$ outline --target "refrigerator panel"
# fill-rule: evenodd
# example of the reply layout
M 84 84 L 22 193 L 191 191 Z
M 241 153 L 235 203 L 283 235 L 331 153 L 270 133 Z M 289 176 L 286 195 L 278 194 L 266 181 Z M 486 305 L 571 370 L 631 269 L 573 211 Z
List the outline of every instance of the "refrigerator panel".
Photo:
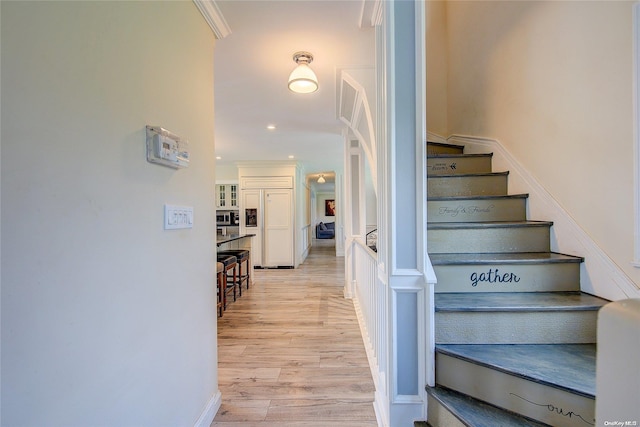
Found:
M 293 210 L 292 189 L 278 189 L 276 190 L 265 190 L 264 205 L 264 241 L 263 266 L 294 266 Z

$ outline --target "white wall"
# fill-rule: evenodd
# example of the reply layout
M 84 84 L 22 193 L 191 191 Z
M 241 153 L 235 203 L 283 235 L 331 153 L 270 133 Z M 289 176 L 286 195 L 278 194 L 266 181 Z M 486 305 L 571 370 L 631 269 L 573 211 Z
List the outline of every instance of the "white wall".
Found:
M 216 182 L 226 182 L 224 183 L 233 182 L 238 182 L 239 179 L 238 174 L 238 167 L 234 165 L 216 165 Z
M 640 284 L 640 270 L 631 266 L 633 258 L 633 193 L 632 26 L 632 2 L 545 2 L 453 1 L 446 4 L 447 31 L 442 41 L 447 44 L 448 59 L 446 81 L 438 78 L 448 87 L 446 133 L 496 138 L 528 170 L 599 246 L 636 284 Z M 434 131 L 442 129 L 442 118 L 431 116 L 433 109 L 428 112 L 428 124 L 437 123 Z M 431 80 L 429 87 L 439 84 Z
M 314 227 L 320 222 L 328 223 L 336 221 L 336 216 L 325 216 L 325 200 L 330 199 L 336 200 L 335 192 L 329 192 L 331 193 L 323 192 L 317 192 L 316 195 L 316 205 L 315 220 L 312 227 Z M 336 204 L 336 214 L 339 207 Z
M 2 290 L 2 426 L 193 426 L 209 405 L 215 406 L 217 391 L 217 361 L 214 256 L 214 225 L 213 66 L 214 36 L 193 2 L 2 2 L 1 30 L 2 46 Z M 177 171 L 145 162 L 145 126 L 158 124 L 190 140 L 191 166 Z M 195 224 L 192 230 L 163 231 L 163 203 L 194 206 Z

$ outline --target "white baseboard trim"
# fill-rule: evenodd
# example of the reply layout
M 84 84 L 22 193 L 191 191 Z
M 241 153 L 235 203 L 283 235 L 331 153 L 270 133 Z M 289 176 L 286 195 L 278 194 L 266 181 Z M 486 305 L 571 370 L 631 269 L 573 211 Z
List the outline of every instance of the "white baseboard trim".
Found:
M 444 137 L 443 137 L 440 135 L 427 131 L 427 141 L 430 142 L 443 143 L 447 143 L 447 139 Z
M 218 390 L 214 396 L 210 399 L 201 415 L 194 425 L 194 427 L 209 427 L 213 421 L 222 403 L 222 399 L 221 392 Z
M 496 171 L 509 170 L 509 193 L 529 193 L 528 214 L 531 219 L 553 221 L 551 246 L 553 251 L 584 257 L 585 261 L 581 267 L 581 287 L 582 291 L 613 301 L 623 299 L 640 297 L 640 290 L 632 280 L 616 265 L 543 187 L 515 158 L 500 142 L 494 139 L 463 135 L 451 135 L 446 142 L 465 146 L 466 152 L 473 153 L 493 152 L 493 166 Z
M 389 420 L 388 404 L 389 400 L 382 391 L 384 390 L 384 378 L 379 371 L 378 363 L 374 353 L 359 301 L 355 294 L 352 300 L 360 328 L 369 365 L 374 383 L 375 389 L 374 400 L 373 405 L 376 416 L 378 427 L 388 427 L 388 422 L 384 420 Z

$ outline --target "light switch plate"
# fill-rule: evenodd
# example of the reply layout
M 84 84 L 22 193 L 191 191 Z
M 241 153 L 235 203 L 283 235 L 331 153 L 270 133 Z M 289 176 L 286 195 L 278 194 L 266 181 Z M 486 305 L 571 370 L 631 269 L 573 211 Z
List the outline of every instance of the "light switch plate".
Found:
M 169 205 L 164 205 L 165 214 L 164 217 L 164 230 L 173 229 L 193 228 L 194 211 L 193 207 Z

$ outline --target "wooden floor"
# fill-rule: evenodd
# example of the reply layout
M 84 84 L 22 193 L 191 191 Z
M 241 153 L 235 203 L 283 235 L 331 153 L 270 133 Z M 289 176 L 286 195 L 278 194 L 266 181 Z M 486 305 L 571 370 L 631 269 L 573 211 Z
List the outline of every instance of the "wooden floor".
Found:
M 222 394 L 222 405 L 211 426 L 224 427 L 276 426 L 281 427 L 377 427 L 373 406 L 374 387 L 352 301 L 343 298 L 344 272 L 344 258 L 335 258 L 335 249 L 326 242 L 318 241 L 305 262 L 296 270 L 255 270 L 255 284 L 236 302 L 231 304 L 218 321 L 219 381 Z

